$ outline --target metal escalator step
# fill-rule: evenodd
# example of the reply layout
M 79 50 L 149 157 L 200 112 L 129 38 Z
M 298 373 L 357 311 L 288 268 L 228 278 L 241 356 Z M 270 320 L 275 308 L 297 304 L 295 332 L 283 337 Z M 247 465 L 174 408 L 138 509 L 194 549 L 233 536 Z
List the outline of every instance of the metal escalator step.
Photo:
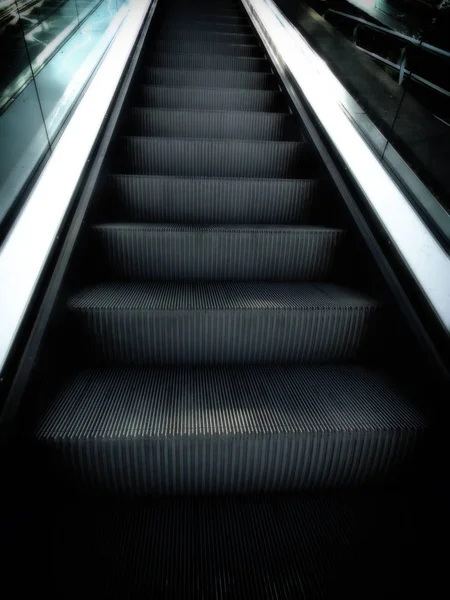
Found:
M 222 3 L 206 1 L 202 3 L 200 2 L 189 2 L 187 6 L 185 2 L 172 2 L 170 4 L 164 5 L 161 4 L 160 9 L 164 15 L 164 11 L 177 11 L 184 12 L 188 14 L 197 13 L 205 14 L 209 12 L 221 12 L 235 14 L 237 13 L 244 14 L 242 6 L 240 2 L 236 3 Z
M 167 175 L 217 177 L 265 177 L 294 178 L 314 176 L 310 147 L 307 142 L 275 142 L 228 140 L 208 140 L 138 137 L 125 136 L 118 139 L 115 172 L 148 175 Z
M 243 112 L 228 112 L 197 110 L 176 110 L 153 108 L 135 108 L 130 110 L 123 129 L 123 134 L 144 136 L 163 137 L 255 140 L 300 140 L 305 139 L 299 129 L 297 119 L 292 115 L 283 113 Z
M 188 25 L 192 22 L 201 22 L 249 26 L 248 18 L 241 12 L 226 12 L 222 11 L 210 12 L 199 10 L 197 11 L 193 10 L 186 11 L 174 10 L 172 11 L 165 11 L 162 17 L 162 23 L 165 24 L 167 23 L 171 25 L 180 23 Z
M 309 223 L 315 206 L 320 205 L 319 188 L 321 183 L 317 180 L 229 179 L 115 175 L 110 175 L 106 191 L 108 200 L 107 205 L 111 218 L 124 221 L 170 222 L 187 223 L 246 223 L 254 224 Z
M 373 600 L 384 598 L 438 598 L 444 582 L 436 568 L 439 550 L 434 540 L 440 512 L 430 519 L 429 504 L 417 493 L 412 500 L 407 492 L 352 489 L 321 493 L 260 494 L 251 497 L 238 495 L 171 497 L 163 496 L 115 503 L 104 497 L 100 502 L 74 504 L 52 512 L 53 519 L 40 519 L 41 536 L 26 531 L 26 541 L 20 544 L 34 560 L 31 568 L 36 566 L 35 554 L 29 549 L 36 547 L 40 554 L 43 573 L 31 579 L 36 595 L 47 597 L 49 589 L 64 589 L 70 580 L 71 595 L 64 594 L 64 600 L 84 599 L 88 589 L 90 598 L 113 600 L 176 599 L 226 599 L 303 600 L 339 598 Z M 57 551 L 49 555 L 42 550 L 43 539 L 57 542 Z M 11 577 L 15 589 L 21 590 L 21 580 Z M 21 564 L 29 573 L 26 558 L 21 557 Z M 14 566 L 8 574 L 16 572 Z
M 186 7 L 186 0 L 171 0 L 170 6 L 175 7 L 189 8 L 193 7 L 196 8 L 207 8 L 214 7 L 212 8 L 237 9 L 242 10 L 242 5 L 240 1 L 241 0 L 190 0 L 188 7 Z
M 275 113 L 288 113 L 288 107 L 282 93 L 277 91 L 267 90 L 249 90 L 222 88 L 200 88 L 177 87 L 156 85 L 152 86 L 140 84 L 132 101 L 136 107 L 144 107 L 168 109 L 236 111 Z
M 263 225 L 193 225 L 113 223 L 94 226 L 91 239 L 92 251 L 96 258 L 96 267 L 103 279 L 122 280 L 248 281 L 314 281 L 332 280 L 344 241 L 344 231 L 330 228 Z
M 190 20 L 189 22 L 183 21 L 166 21 L 161 24 L 159 30 L 160 34 L 164 34 L 168 31 L 181 31 L 185 30 L 195 32 L 202 31 L 250 35 L 253 35 L 253 30 L 249 24 L 245 23 L 222 23 L 214 21 L 198 20 L 199 21 Z
M 258 43 L 257 39 L 253 33 L 232 33 L 220 31 L 195 30 L 187 29 L 169 29 L 155 31 L 154 40 L 189 40 L 197 42 L 220 42 L 236 44 L 254 44 Z
M 412 405 L 408 392 L 380 372 L 356 365 L 267 365 L 240 367 L 90 369 L 76 374 L 58 392 L 36 427 L 35 440 L 55 456 L 71 479 L 87 486 L 115 493 L 148 494 L 246 493 L 362 485 L 392 474 L 413 456 L 427 428 L 427 418 Z
M 262 48 L 258 45 L 231 44 L 216 42 L 198 42 L 182 40 L 173 40 L 169 41 L 156 41 L 151 43 L 147 48 L 152 52 L 174 53 L 181 54 L 195 54 L 218 55 L 222 55 L 246 57 L 263 58 L 264 56 Z
M 195 88 L 217 88 L 240 89 L 246 92 L 261 91 L 279 91 L 279 87 L 275 76 L 269 73 L 262 72 L 191 69 L 175 69 L 152 67 L 154 68 L 144 68 L 143 73 L 143 83 L 155 86 L 163 86 Z
M 256 72 L 270 73 L 270 67 L 268 61 L 264 58 L 259 58 L 232 56 L 198 54 L 154 53 L 145 56 L 145 66 L 152 67 L 178 69 L 193 69 Z
M 363 293 L 333 284 L 236 282 L 193 283 L 179 282 L 112 282 L 90 286 L 73 295 L 67 303 L 73 330 L 79 338 L 79 352 L 94 362 L 129 365 L 160 364 L 202 364 L 318 362 L 350 360 L 364 356 L 370 342 L 371 351 L 384 332 L 386 322 L 382 305 Z
M 241 17 L 246 14 L 242 9 L 242 6 L 234 4 L 217 4 L 212 2 L 201 5 L 190 2 L 187 4 L 173 4 L 160 7 L 160 14 L 164 16 L 171 14 L 181 14 L 185 15 L 198 14 L 213 15 L 220 14 L 232 16 L 239 16 Z

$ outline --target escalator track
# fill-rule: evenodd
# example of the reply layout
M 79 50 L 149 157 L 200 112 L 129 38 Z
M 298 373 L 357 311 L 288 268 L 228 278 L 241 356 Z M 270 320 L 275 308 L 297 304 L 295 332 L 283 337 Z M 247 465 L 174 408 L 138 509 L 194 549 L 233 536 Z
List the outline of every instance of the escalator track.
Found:
M 51 477 L 54 487 L 70 490 L 72 500 L 55 510 L 49 574 L 60 598 L 78 597 L 87 588 L 91 598 L 264 598 L 333 598 L 339 592 L 360 596 L 362 579 L 374 584 L 361 595 L 380 598 L 386 587 L 404 592 L 404 577 L 417 559 L 409 522 L 411 508 L 398 489 L 382 491 L 408 475 L 425 441 L 430 421 L 417 402 L 417 391 L 392 373 L 383 359 L 392 336 L 392 307 L 358 279 L 357 260 L 351 261 L 354 240 L 322 180 L 321 164 L 290 105 L 239 1 L 227 0 L 182 2 L 171 0 L 158 6 L 108 161 L 105 183 L 96 198 L 95 220 L 89 224 L 88 244 L 64 307 L 59 359 L 66 353 L 66 367 L 55 392 L 38 389 L 38 411 L 28 441 L 45 477 Z

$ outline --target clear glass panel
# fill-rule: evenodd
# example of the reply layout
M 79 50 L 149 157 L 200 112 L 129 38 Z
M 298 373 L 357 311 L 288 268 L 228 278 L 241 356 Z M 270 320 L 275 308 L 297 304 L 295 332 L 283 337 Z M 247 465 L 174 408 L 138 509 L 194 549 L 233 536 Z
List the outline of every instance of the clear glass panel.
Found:
M 402 85 L 405 91 L 405 95 L 392 131 L 391 142 L 402 154 L 412 168 L 434 193 L 446 210 L 450 210 L 450 101 L 450 2 L 445 0 L 434 3 L 415 3 L 413 7 L 421 19 L 420 32 L 420 44 L 413 48 L 408 49 L 404 79 Z
M 108 33 L 117 29 L 118 23 L 114 22 L 117 12 L 117 0 L 70 0 L 74 8 L 74 21 L 63 29 L 61 24 L 58 45 L 53 55 L 36 76 L 36 83 L 49 136 L 51 141 L 55 139 L 68 113 L 78 98 L 81 91 L 97 65 L 110 40 Z
M 24 40 L 21 22 L 16 2 L 7 1 L 0 4 L 0 144 L 1 151 L 0 168 L 0 225 L 10 212 L 16 198 L 49 148 L 49 143 L 29 62 L 27 48 Z
M 432 191 L 446 209 L 450 209 L 450 88 L 450 0 L 274 0 L 292 23 L 298 28 L 329 66 L 367 115 L 356 112 L 351 117 L 368 136 L 381 157 L 391 160 L 395 153 L 399 154 Z M 374 123 L 379 132 L 374 131 L 367 117 Z
M 0 0 L 0 146 L 2 150 L 0 165 L 0 224 L 44 155 L 57 141 L 57 136 L 80 95 L 122 22 L 128 11 L 129 0 Z
M 398 85 L 395 69 L 390 67 L 389 61 L 395 62 L 401 51 L 395 44 L 387 44 L 384 33 L 364 26 L 362 21 L 375 22 L 375 18 L 368 14 L 374 10 L 374 0 L 362 0 L 354 3 L 343 0 L 274 0 L 290 20 L 302 33 L 361 107 L 361 112 L 356 111 L 352 116 L 357 125 L 370 136 L 375 148 L 381 157 L 386 147 L 386 131 L 389 131 L 394 123 L 403 92 Z M 382 57 L 386 62 L 374 60 L 372 55 L 382 47 Z M 384 135 L 378 135 L 370 121 L 371 120 L 383 131 Z

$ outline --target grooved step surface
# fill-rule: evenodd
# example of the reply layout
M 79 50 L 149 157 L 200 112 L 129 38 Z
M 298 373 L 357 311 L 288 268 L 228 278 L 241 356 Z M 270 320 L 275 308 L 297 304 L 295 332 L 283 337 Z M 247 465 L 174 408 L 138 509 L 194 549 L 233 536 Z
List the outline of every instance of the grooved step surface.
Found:
M 252 35 L 253 31 L 249 25 L 237 23 L 222 23 L 214 21 L 198 20 L 190 20 L 189 22 L 177 21 L 167 21 L 162 24 L 159 30 L 162 35 L 166 32 L 171 30 L 180 31 L 187 30 L 189 33 L 199 31 L 238 34 Z
M 160 86 L 183 87 L 194 88 L 198 87 L 205 88 L 225 88 L 247 90 L 269 90 L 278 91 L 278 84 L 273 74 L 262 72 L 255 72 L 201 69 L 182 69 L 154 67 L 146 67 L 143 71 L 143 83 L 155 86 Z
M 249 72 L 258 72 L 269 73 L 270 69 L 268 61 L 264 58 L 259 58 L 221 55 L 189 54 L 163 53 L 148 53 L 145 58 L 145 64 L 150 68 L 154 67 L 178 69 L 219 70 L 229 71 L 229 70 Z
M 358 292 L 334 284 L 229 282 L 225 283 L 135 282 L 131 283 L 108 283 L 90 286 L 71 297 L 68 304 L 74 329 L 80 337 L 80 342 L 90 354 L 93 360 L 127 364 L 202 364 L 334 361 L 348 360 L 364 354 L 383 333 L 383 310 L 377 302 Z
M 207 110 L 228 111 L 269 112 L 288 113 L 287 103 L 280 92 L 268 90 L 251 90 L 208 88 L 194 88 L 142 85 L 138 87 L 134 102 L 136 106 L 167 109 L 191 109 L 199 111 Z
M 435 506 L 422 498 L 413 504 L 407 494 L 373 493 L 289 494 L 250 497 L 194 498 L 156 498 L 141 503 L 113 504 L 106 502 L 80 507 L 69 506 L 53 511 L 48 519 L 41 518 L 40 535 L 33 536 L 28 530 L 20 547 L 34 550 L 29 553 L 38 564 L 39 577 L 31 578 L 33 589 L 40 596 L 48 597 L 48 589 L 64 590 L 64 600 L 85 598 L 87 588 L 90 597 L 103 600 L 146 599 L 172 600 L 181 598 L 203 600 L 249 599 L 280 600 L 330 600 L 338 598 L 356 599 L 373 600 L 382 598 L 439 597 L 445 581 L 436 572 L 438 550 L 434 542 L 438 517 L 429 520 Z M 51 539 L 53 543 L 51 557 L 42 550 Z M 24 578 L 16 577 L 13 588 L 20 591 Z M 28 597 L 28 590 L 18 597 Z
M 304 140 L 299 130 L 295 116 L 282 113 L 258 113 L 222 111 L 174 110 L 150 108 L 135 108 L 130 109 L 129 117 L 124 129 L 124 134 L 141 136 L 213 139 L 269 140 L 282 141 Z
M 247 44 L 251 44 L 255 43 L 255 36 L 251 33 L 232 33 L 224 31 L 198 30 L 171 28 L 167 28 L 163 30 L 158 30 L 155 34 L 154 40 L 183 40 L 223 42 L 230 43 Z
M 232 493 L 354 485 L 387 474 L 402 464 L 415 447 L 427 425 L 425 417 L 411 405 L 396 384 L 375 371 L 357 366 L 304 365 L 233 368 L 187 368 L 88 370 L 77 375 L 62 388 L 37 426 L 36 439 L 57 448 L 64 465 L 87 484 L 118 492 L 131 490 L 135 493 Z
M 255 224 L 306 223 L 310 222 L 313 205 L 319 202 L 319 180 L 228 179 L 144 176 L 122 175 L 112 175 L 109 179 L 108 208 L 112 217 L 119 220 L 190 223 L 251 223 Z
M 228 55 L 229 56 L 235 56 L 261 58 L 263 57 L 263 52 L 261 47 L 257 45 L 241 44 L 231 44 L 216 42 L 199 42 L 178 40 L 171 40 L 169 41 L 155 41 L 149 47 L 151 52 L 158 52 L 182 54 Z
M 117 146 L 120 153 L 117 159 L 116 170 L 130 174 L 167 175 L 219 177 L 259 177 L 298 178 L 312 170 L 310 145 L 305 142 L 279 142 L 179 139 L 169 138 L 127 137 L 121 137 Z
M 241 13 L 229 13 L 219 12 L 211 13 L 202 11 L 190 10 L 189 9 L 185 11 L 166 11 L 164 15 L 168 23 L 172 24 L 201 21 L 202 22 L 226 24 L 236 24 L 248 26 L 248 19 Z
M 99 272 L 103 278 L 119 279 L 198 280 L 261 280 L 285 281 L 292 280 L 324 280 L 332 277 L 343 241 L 344 231 L 311 227 L 273 226 L 212 226 L 107 224 L 93 227 L 93 251 L 97 259 Z

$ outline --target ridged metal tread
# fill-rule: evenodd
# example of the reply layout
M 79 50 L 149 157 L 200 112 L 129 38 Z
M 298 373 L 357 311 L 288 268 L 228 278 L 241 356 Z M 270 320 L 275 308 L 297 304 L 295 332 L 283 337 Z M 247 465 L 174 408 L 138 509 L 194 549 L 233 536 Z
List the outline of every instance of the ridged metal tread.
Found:
M 314 227 L 237 225 L 203 226 L 187 225 L 113 223 L 93 226 L 92 235 L 92 251 L 96 257 L 96 268 L 103 279 L 108 277 L 113 280 L 169 280 L 248 281 L 252 280 L 267 281 L 313 280 L 317 281 L 331 279 L 336 268 L 345 236 L 343 230 Z
M 163 13 L 164 23 L 167 23 L 171 25 L 181 23 L 201 22 L 214 24 L 217 23 L 221 24 L 242 25 L 249 26 L 248 19 L 245 17 L 242 12 L 226 13 L 217 11 L 215 12 L 198 11 L 190 9 L 186 11 L 180 10 L 167 10 Z
M 244 13 L 241 5 L 218 5 L 214 2 L 205 4 L 202 6 L 189 2 L 189 3 L 167 6 L 160 6 L 160 16 L 167 18 L 172 15 L 188 17 L 199 14 L 207 16 L 223 15 L 224 16 L 243 18 Z
M 274 75 L 266 73 L 239 71 L 184 69 L 178 69 L 160 68 L 156 67 L 150 68 L 148 67 L 143 69 L 142 83 L 154 86 L 169 86 L 177 88 L 220 88 L 235 89 L 243 91 L 262 90 L 268 90 L 279 91 L 278 83 Z
M 153 40 L 192 40 L 197 42 L 200 41 L 217 41 L 236 44 L 254 44 L 258 41 L 253 33 L 234 33 L 219 31 L 197 30 L 173 28 L 170 28 L 156 31 Z
M 387 323 L 382 305 L 361 292 L 329 283 L 198 282 L 105 282 L 89 286 L 72 295 L 67 304 L 74 335 L 79 336 L 81 355 L 96 362 L 128 365 L 161 364 L 216 364 L 344 361 L 363 356 L 374 348 L 383 337 Z
M 145 58 L 145 66 L 149 68 L 155 67 L 162 68 L 200 70 L 256 72 L 269 73 L 271 72 L 270 66 L 266 58 L 259 58 L 210 54 L 188 54 L 166 53 L 159 52 L 157 53 L 146 53 Z
M 361 366 L 341 365 L 270 366 L 218 368 L 89 369 L 74 376 L 58 393 L 36 426 L 35 439 L 55 449 L 63 465 L 86 485 L 118 493 L 147 494 L 237 493 L 359 485 L 389 474 L 404 463 L 416 448 L 427 426 L 427 418 L 412 405 L 405 391 L 384 375 Z
M 148 47 L 149 52 L 159 52 L 179 54 L 197 54 L 201 53 L 209 55 L 222 55 L 248 57 L 263 58 L 264 54 L 262 48 L 258 45 L 222 43 L 218 42 L 199 42 L 180 40 L 173 40 L 169 41 L 156 41 L 151 43 Z
M 261 90 L 249 90 L 221 88 L 190 88 L 184 87 L 139 85 L 133 100 L 134 106 L 138 107 L 202 111 L 206 110 L 231 111 L 288 113 L 288 106 L 284 97 L 279 91 Z
M 238 111 L 216 111 L 180 110 L 137 107 L 133 107 L 128 111 L 128 115 L 122 131 L 123 135 L 133 135 L 159 137 L 227 139 L 281 141 L 306 140 L 299 130 L 297 118 L 292 115 L 284 113 L 258 113 Z
M 141 501 L 113 503 L 104 498 L 100 502 L 61 508 L 39 514 L 41 536 L 25 530 L 19 547 L 28 549 L 24 558 L 21 554 L 20 567 L 27 568 L 26 555 L 30 557 L 38 577 L 29 578 L 36 596 L 48 598 L 48 589 L 64 590 L 64 600 L 79 600 L 87 595 L 98 600 L 171 600 L 175 599 L 218 600 L 333 600 L 339 598 L 373 600 L 384 598 L 438 598 L 444 582 L 436 570 L 437 548 L 434 539 L 438 517 L 430 519 L 429 503 L 420 496 L 421 506 L 405 493 L 345 492 L 322 494 L 287 494 L 247 496 L 152 498 Z M 24 578 L 10 578 L 18 597 L 29 597 L 29 589 L 22 593 Z M 53 541 L 51 556 L 45 552 L 46 542 Z
M 157 176 L 127 175 L 116 174 L 109 176 L 105 193 L 105 209 L 110 218 L 125 221 L 196 223 L 231 223 L 236 224 L 241 223 L 254 224 L 309 223 L 315 206 L 320 205 L 320 181 L 311 179 L 305 180 L 260 179 L 196 178 Z
M 251 35 L 253 35 L 253 29 L 246 23 L 243 24 L 239 23 L 221 23 L 214 20 L 200 20 L 178 21 L 164 21 L 159 28 L 160 35 L 172 30 L 179 31 L 185 30 L 189 32 L 203 31 L 212 32 Z
M 211 140 L 139 137 L 123 136 L 117 142 L 117 150 L 115 171 L 132 174 L 153 175 L 171 175 L 203 177 L 253 177 L 298 178 L 312 173 L 313 165 L 310 145 L 304 141 L 288 142 L 248 141 L 240 140 Z

